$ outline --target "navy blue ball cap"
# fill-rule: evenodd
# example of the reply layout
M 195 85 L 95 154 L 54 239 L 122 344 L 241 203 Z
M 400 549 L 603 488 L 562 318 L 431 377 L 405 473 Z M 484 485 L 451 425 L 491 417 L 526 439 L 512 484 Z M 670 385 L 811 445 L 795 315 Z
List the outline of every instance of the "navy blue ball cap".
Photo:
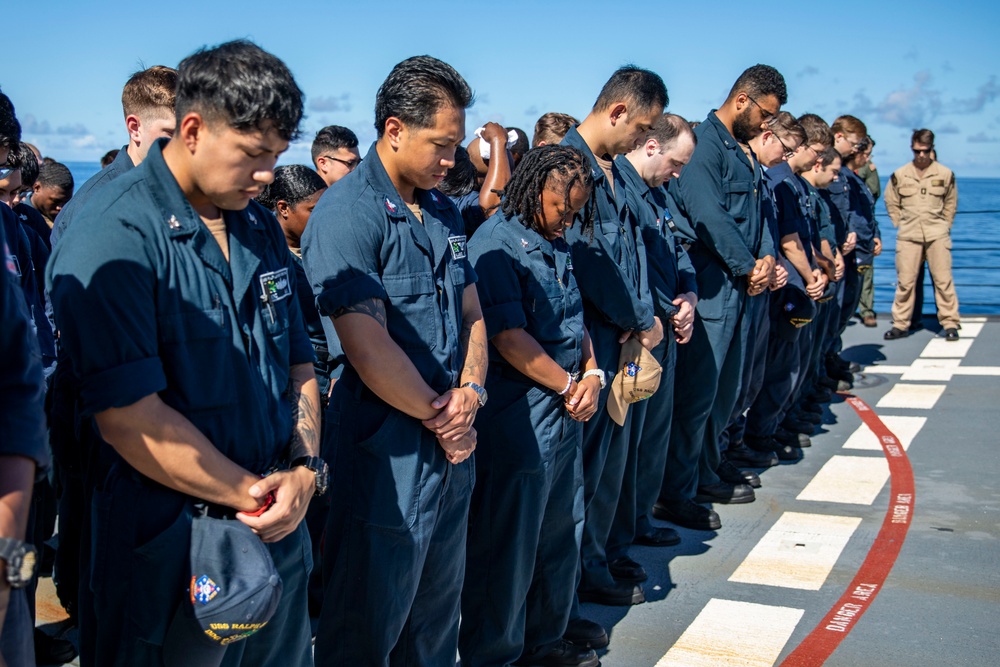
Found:
M 186 593 L 180 609 L 169 629 L 164 646 L 165 664 L 201 667 L 211 667 L 220 663 L 228 645 L 245 639 L 264 627 L 275 613 L 282 593 L 282 582 L 267 547 L 249 527 L 239 521 L 196 516 L 192 523 L 190 559 L 191 579 L 185 583 Z

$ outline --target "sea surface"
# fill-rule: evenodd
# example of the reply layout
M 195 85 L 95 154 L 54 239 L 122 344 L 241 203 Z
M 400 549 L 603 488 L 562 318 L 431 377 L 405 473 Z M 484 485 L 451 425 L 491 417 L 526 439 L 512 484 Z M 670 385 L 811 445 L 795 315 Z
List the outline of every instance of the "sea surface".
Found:
M 953 229 L 953 275 L 957 290 L 961 314 L 1000 314 L 1000 179 L 964 178 L 959 176 L 957 181 L 959 190 L 958 211 Z M 881 229 L 884 251 L 875 261 L 875 310 L 887 317 L 894 297 L 896 279 L 894 260 L 895 232 L 881 199 L 876 206 L 876 214 Z M 99 163 L 67 162 L 76 183 L 81 184 L 100 169 Z M 929 273 L 925 271 L 925 293 L 924 314 L 933 314 L 935 309 Z M 888 179 L 882 181 L 883 192 Z

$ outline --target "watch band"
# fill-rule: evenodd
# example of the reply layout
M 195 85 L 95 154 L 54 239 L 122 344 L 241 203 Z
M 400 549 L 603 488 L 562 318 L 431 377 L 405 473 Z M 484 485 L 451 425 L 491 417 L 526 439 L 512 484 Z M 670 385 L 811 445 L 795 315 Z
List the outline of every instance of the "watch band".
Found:
M 292 468 L 302 466 L 314 473 L 316 481 L 315 496 L 322 496 L 327 490 L 329 479 L 329 470 L 328 465 L 322 458 L 313 456 L 302 456 L 291 461 L 289 467 Z
M 488 396 L 485 388 L 473 382 L 465 382 L 459 388 L 471 388 L 477 393 L 480 407 L 485 406 Z
M 599 379 L 601 388 L 604 389 L 606 386 L 606 375 L 602 369 L 593 369 L 585 372 L 581 379 L 584 379 L 591 376 L 595 376 Z
M 11 588 L 17 589 L 26 587 L 32 580 L 36 571 L 37 553 L 34 546 L 23 541 L 12 538 L 0 537 L 0 559 L 3 563 L 3 576 Z

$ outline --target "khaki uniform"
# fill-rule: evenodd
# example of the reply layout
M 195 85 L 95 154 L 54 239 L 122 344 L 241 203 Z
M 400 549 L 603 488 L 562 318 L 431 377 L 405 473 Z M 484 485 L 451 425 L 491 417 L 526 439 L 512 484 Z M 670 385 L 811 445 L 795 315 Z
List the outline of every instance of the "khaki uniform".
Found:
M 897 289 L 892 309 L 893 327 L 905 331 L 909 329 L 914 303 L 914 284 L 925 260 L 928 264 L 933 278 L 938 317 L 943 329 L 957 328 L 959 324 L 958 301 L 952 277 L 951 244 L 950 232 L 957 206 L 957 188 L 952 171 L 937 162 L 932 162 L 921 177 L 911 161 L 897 170 L 891 178 L 884 195 L 884 201 L 893 225 L 898 229 L 896 248 Z

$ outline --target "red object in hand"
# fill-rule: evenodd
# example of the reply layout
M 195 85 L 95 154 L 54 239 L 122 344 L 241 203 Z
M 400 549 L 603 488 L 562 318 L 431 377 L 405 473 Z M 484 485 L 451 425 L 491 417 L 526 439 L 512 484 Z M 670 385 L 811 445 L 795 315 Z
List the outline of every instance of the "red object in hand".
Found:
M 264 513 L 275 501 L 273 492 L 269 492 L 264 500 L 264 504 L 258 509 L 253 512 L 245 512 L 246 515 L 251 516 L 258 517 Z

